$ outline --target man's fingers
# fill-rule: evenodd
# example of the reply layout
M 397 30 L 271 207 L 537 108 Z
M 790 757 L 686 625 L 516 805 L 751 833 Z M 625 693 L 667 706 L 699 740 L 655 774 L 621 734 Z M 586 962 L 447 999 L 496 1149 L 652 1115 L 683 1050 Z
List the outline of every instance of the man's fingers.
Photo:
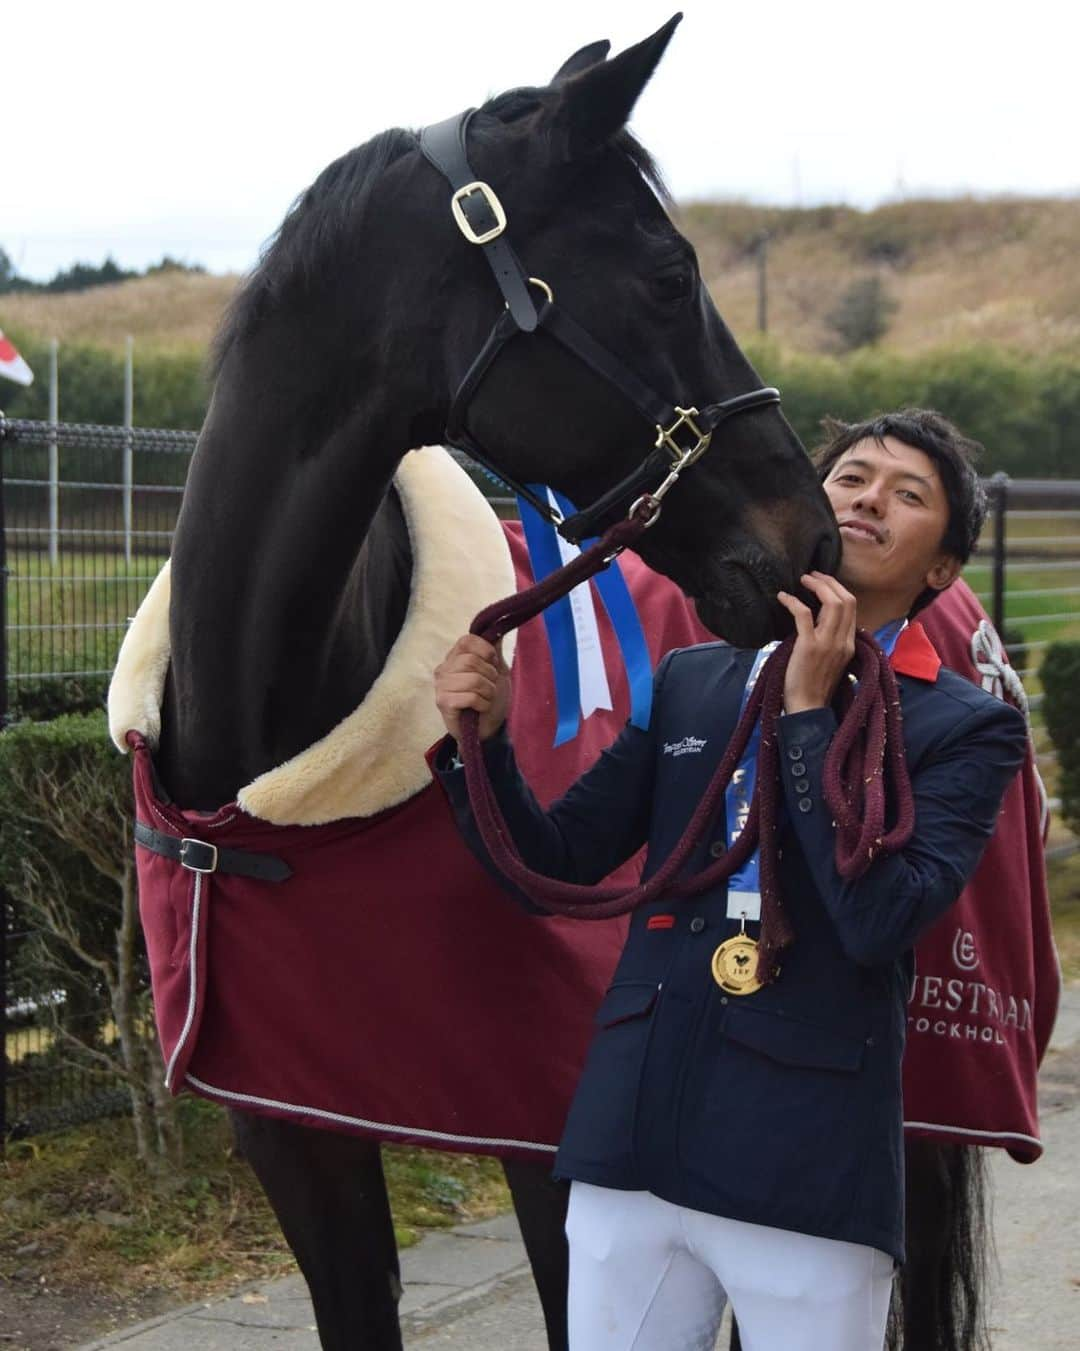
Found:
M 467 709 L 474 709 L 479 712 L 485 712 L 489 710 L 493 702 L 492 698 L 479 691 L 464 691 L 466 692 L 445 691 L 440 694 L 438 702 L 440 708 L 446 711 L 461 711 Z
M 837 640 L 853 651 L 857 616 L 857 603 L 855 598 L 837 579 L 821 573 L 814 573 L 813 576 L 835 596 L 835 612 L 837 619 L 835 634 Z
M 821 604 L 816 623 L 816 632 L 821 641 L 830 644 L 847 641 L 849 636 L 853 637 L 855 622 L 855 598 L 834 579 L 817 572 L 801 576 L 801 583 L 817 597 Z
M 469 652 L 465 652 L 449 658 L 442 668 L 446 674 L 455 673 L 475 673 L 495 682 L 499 677 L 500 672 L 496 664 L 476 654 Z
M 494 646 L 476 634 L 465 634 L 456 642 L 448 655 L 448 659 L 460 654 L 472 654 L 493 665 L 497 664 L 499 654 Z
M 457 672 L 453 671 L 446 671 L 439 680 L 439 689 L 448 693 L 467 693 L 475 690 L 484 694 L 489 698 L 494 698 L 498 684 L 495 679 L 478 672 L 470 671 Z
M 795 622 L 797 634 L 801 637 L 813 636 L 814 628 L 814 617 L 809 607 L 788 592 L 780 591 L 776 594 L 779 602 L 792 616 Z
M 824 602 L 828 601 L 837 604 L 854 615 L 856 608 L 856 599 L 837 579 L 819 572 L 803 575 L 801 581 Z

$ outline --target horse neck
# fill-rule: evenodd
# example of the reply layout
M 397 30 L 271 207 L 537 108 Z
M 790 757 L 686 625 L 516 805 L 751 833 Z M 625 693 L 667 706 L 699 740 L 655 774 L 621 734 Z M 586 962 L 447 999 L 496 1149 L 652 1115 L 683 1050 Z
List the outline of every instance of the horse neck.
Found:
M 413 574 L 408 532 L 391 480 L 399 453 L 386 453 L 394 431 L 357 414 L 314 454 L 305 451 L 301 436 L 283 433 L 272 411 L 249 407 L 235 410 L 220 383 L 192 465 L 173 548 L 170 618 L 171 663 L 166 688 L 158 766 L 165 786 L 181 807 L 211 810 L 233 799 L 241 786 L 318 740 L 361 702 L 382 668 L 404 619 Z

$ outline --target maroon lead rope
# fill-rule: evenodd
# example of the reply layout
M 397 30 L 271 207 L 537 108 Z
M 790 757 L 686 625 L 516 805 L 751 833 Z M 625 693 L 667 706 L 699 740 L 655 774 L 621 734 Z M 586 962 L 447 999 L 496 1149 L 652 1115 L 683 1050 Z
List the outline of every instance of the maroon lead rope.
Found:
M 612 885 L 585 886 L 561 881 L 530 870 L 522 859 L 500 809 L 484 763 L 475 710 L 462 712 L 459 742 L 471 807 L 482 839 L 497 869 L 540 907 L 554 914 L 598 920 L 626 913 L 664 895 L 683 897 L 697 894 L 726 880 L 760 846 L 762 913 L 759 941 L 759 978 L 770 979 L 776 975 L 779 954 L 795 937 L 780 897 L 777 876 L 778 744 L 777 725 L 782 712 L 785 673 L 795 639 L 789 636 L 766 661 L 727 748 L 681 839 L 652 878 L 628 890 Z M 914 804 L 903 749 L 898 687 L 887 658 L 874 640 L 859 630 L 851 669 L 856 681 L 853 695 L 845 684 L 841 697 L 845 709 L 825 757 L 822 787 L 836 826 L 836 867 L 841 876 L 850 880 L 864 873 L 877 853 L 896 852 L 910 839 L 914 825 Z M 474 620 L 470 630 L 493 644 L 609 564 L 619 551 L 634 544 L 654 514 L 647 498 L 640 513 L 611 527 L 597 544 L 535 586 L 486 607 Z M 724 794 L 760 716 L 762 726 L 755 788 L 746 825 L 724 856 L 694 876 L 679 878 L 679 874 L 723 809 Z M 887 777 L 898 818 L 892 830 L 885 833 Z

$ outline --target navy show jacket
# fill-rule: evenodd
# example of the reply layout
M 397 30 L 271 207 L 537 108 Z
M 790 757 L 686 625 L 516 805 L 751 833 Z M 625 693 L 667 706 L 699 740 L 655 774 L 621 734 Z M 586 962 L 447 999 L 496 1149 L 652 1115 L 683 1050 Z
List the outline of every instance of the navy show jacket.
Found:
M 614 979 L 596 1015 L 596 1029 L 556 1159 L 556 1175 L 614 1188 L 640 1190 L 703 1212 L 872 1246 L 903 1261 L 903 1160 L 900 1068 L 916 938 L 958 897 L 994 828 L 1003 793 L 1025 756 L 1026 726 L 1018 711 L 943 668 L 934 681 L 899 674 L 905 744 L 916 804 L 915 834 L 903 852 L 877 858 L 860 880 L 843 881 L 834 865 L 834 827 L 822 794 L 822 762 L 837 725 L 831 709 L 813 709 L 779 719 L 782 780 L 779 882 L 795 934 L 775 983 L 749 996 L 729 996 L 713 981 L 710 963 L 716 945 L 739 931 L 738 919 L 729 919 L 724 885 L 688 899 L 654 902 L 635 911 Z M 505 732 L 485 742 L 484 755 L 504 814 L 526 864 L 548 876 L 595 884 L 647 842 L 645 878 L 658 868 L 679 840 L 734 730 L 753 653 L 717 643 L 674 651 L 658 668 L 649 730 L 627 726 L 613 745 L 545 814 L 520 776 Z M 492 867 L 473 823 L 453 741 L 446 738 L 432 761 L 466 841 L 487 867 Z M 700 872 L 726 845 L 723 819 L 689 862 L 687 872 Z

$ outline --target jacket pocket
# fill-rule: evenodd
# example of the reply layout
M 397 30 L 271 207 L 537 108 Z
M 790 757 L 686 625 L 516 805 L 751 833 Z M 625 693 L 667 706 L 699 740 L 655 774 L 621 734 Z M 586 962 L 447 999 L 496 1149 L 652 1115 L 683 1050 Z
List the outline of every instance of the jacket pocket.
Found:
M 861 1069 L 866 1048 L 863 1039 L 833 1029 L 787 1017 L 774 1012 L 734 1005 L 729 1008 L 724 1030 L 728 1039 L 764 1055 L 781 1065 L 853 1073 Z
M 651 1013 L 659 994 L 659 985 L 654 982 L 632 982 L 612 986 L 607 992 L 595 1016 L 596 1025 L 603 1030 Z

